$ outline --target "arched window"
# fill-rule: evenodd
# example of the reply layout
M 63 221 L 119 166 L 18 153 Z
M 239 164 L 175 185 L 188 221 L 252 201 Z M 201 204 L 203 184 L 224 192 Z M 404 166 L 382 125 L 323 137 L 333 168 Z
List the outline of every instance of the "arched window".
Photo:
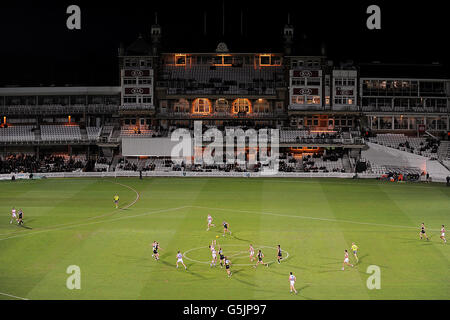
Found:
M 211 103 L 209 99 L 205 98 L 198 98 L 194 100 L 192 105 L 193 107 L 193 113 L 195 113 L 206 114 L 211 113 Z
M 181 98 L 183 99 L 180 99 L 176 102 L 174 104 L 173 111 L 179 113 L 188 113 L 189 111 L 189 102 L 185 99 Z
M 248 100 L 250 99 L 242 98 L 237 98 L 239 99 L 235 99 L 232 104 L 233 109 L 233 113 L 251 113 L 251 102 Z
M 253 110 L 256 113 L 269 113 L 270 107 L 270 106 L 269 102 L 265 99 L 259 99 L 254 103 Z
M 221 113 L 228 113 L 230 112 L 229 108 L 229 104 L 227 100 L 223 98 L 222 98 L 215 100 L 214 112 Z

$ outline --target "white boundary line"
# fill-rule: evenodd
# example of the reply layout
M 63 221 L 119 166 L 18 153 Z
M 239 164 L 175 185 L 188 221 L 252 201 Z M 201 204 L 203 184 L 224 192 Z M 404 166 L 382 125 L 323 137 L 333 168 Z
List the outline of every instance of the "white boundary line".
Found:
M 21 297 L 15 296 L 13 295 L 0 292 L 0 295 L 2 295 L 10 297 L 21 300 L 29 300 L 29 299 Z
M 136 197 L 134 201 L 128 205 L 122 208 L 119 208 L 119 210 L 124 210 L 132 206 L 140 199 L 140 195 L 138 191 L 131 187 L 117 182 L 105 180 L 97 180 L 100 181 L 106 181 L 120 185 L 125 187 L 135 192 L 136 193 Z M 45 230 L 49 230 L 57 227 L 71 225 L 72 225 L 78 222 L 76 222 L 73 222 L 69 223 L 55 225 L 33 229 L 36 230 L 40 230 L 44 229 Z M 82 221 L 87 221 L 100 218 L 111 215 L 115 213 L 117 213 L 117 209 L 113 211 L 112 212 L 101 215 L 88 218 L 79 220 L 78 223 L 79 222 Z M 0 236 L 14 234 L 18 233 L 16 232 L 10 232 L 6 233 L 0 234 Z M 0 241 L 2 240 L 1 238 Z
M 230 211 L 235 212 L 248 213 L 277 216 L 293 218 L 306 219 L 324 221 L 334 222 L 341 223 L 349 223 L 365 225 L 382 226 L 387 227 L 400 228 L 411 229 L 415 229 L 419 230 L 421 228 L 417 227 L 396 225 L 383 224 L 375 223 L 361 222 L 349 220 L 332 219 L 328 218 L 312 217 L 306 216 L 292 215 L 280 214 L 269 212 L 261 212 L 245 210 L 234 209 L 220 208 L 207 207 L 199 206 L 192 206 L 190 207 L 212 210 Z M 434 231 L 438 231 L 441 229 L 432 229 L 428 228 L 428 230 Z
M 0 241 L 20 237 L 28 236 L 47 232 L 66 229 L 72 228 L 74 227 L 90 225 L 108 222 L 111 222 L 125 219 L 134 218 L 151 214 L 164 212 L 173 211 L 189 207 L 187 206 L 181 206 L 183 207 L 179 207 L 164 209 L 157 210 L 155 211 L 151 211 L 146 213 L 129 216 L 118 217 L 118 218 L 99 221 L 68 226 L 59 228 L 56 228 L 39 231 L 26 233 L 13 236 L 0 239 Z
M 207 246 L 202 246 L 204 247 L 193 248 L 188 250 L 183 253 L 183 256 L 187 259 L 191 261 L 203 264 L 208 264 L 212 262 L 210 261 L 200 261 L 195 259 L 189 258 L 186 254 L 186 253 L 202 249 L 205 249 L 209 247 Z M 277 248 L 275 247 L 266 246 L 262 245 L 257 245 L 259 246 L 254 246 L 256 251 L 260 248 L 267 248 L 277 250 Z M 227 247 L 225 246 L 234 247 L 232 246 L 239 247 L 245 246 L 247 245 L 239 244 L 223 244 L 225 245 L 221 245 L 221 247 Z M 235 266 L 253 266 L 256 264 L 252 263 L 254 264 L 249 263 L 251 264 L 232 264 Z M 285 254 L 286 252 L 286 257 L 282 258 L 285 260 L 289 257 L 289 253 L 287 251 L 283 250 L 282 250 Z M 266 262 L 266 264 L 270 264 L 275 262 L 274 260 L 272 261 Z M 241 251 L 238 253 L 244 252 L 246 251 Z

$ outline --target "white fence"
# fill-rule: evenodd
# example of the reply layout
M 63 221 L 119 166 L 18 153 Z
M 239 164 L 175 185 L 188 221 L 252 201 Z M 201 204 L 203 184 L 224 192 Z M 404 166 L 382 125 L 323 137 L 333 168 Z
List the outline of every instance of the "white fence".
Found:
M 249 173 L 247 172 L 202 172 L 162 171 L 147 171 L 142 173 L 142 177 L 236 177 L 267 178 L 344 178 L 348 179 L 353 178 L 354 173 L 301 173 L 282 173 L 282 172 L 272 175 L 263 175 L 258 172 Z M 139 172 L 131 171 L 119 171 L 115 172 L 71 172 L 49 173 L 34 173 L 32 177 L 36 179 L 43 178 L 95 178 L 138 177 L 140 176 Z M 29 173 L 21 173 L 17 174 L 0 174 L 0 180 L 11 180 L 14 175 L 16 179 L 29 179 L 30 175 Z M 378 175 L 370 174 L 358 174 L 358 178 L 376 178 Z

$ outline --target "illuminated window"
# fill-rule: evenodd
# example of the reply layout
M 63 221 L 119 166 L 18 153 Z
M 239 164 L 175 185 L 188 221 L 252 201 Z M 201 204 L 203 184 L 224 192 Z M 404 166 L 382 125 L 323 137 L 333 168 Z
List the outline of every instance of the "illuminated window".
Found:
M 178 66 L 186 66 L 186 55 L 184 54 L 176 54 L 175 57 L 175 65 Z
M 295 104 L 299 104 L 303 105 L 305 102 L 304 96 L 292 96 L 292 103 Z
M 249 100 L 244 98 L 240 98 L 235 100 L 234 100 L 232 104 L 233 109 L 233 113 L 251 113 L 251 104 Z
M 306 104 L 311 105 L 315 105 L 320 104 L 320 96 L 307 96 L 306 103 Z
M 210 99 L 202 98 L 198 98 L 194 100 L 193 105 L 193 113 L 197 113 L 206 114 L 211 112 L 211 104 L 209 100 Z
M 271 64 L 271 56 L 269 55 L 260 55 L 260 66 L 270 66 Z
M 351 105 L 353 104 L 353 99 L 348 99 L 348 104 Z

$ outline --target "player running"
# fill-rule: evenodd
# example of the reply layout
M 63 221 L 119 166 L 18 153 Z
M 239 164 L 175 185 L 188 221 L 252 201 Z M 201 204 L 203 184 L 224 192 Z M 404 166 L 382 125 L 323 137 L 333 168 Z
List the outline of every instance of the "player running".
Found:
M 17 223 L 16 209 L 13 207 L 11 211 L 11 215 L 10 224 L 12 224 L 12 221 L 15 220 L 16 220 Z
M 220 264 L 221 268 L 223 268 L 223 266 L 225 263 L 225 257 L 223 253 L 223 251 L 221 247 L 219 247 L 219 251 L 217 252 L 219 252 Z
M 278 245 L 277 250 L 277 260 L 280 265 L 282 258 L 283 260 L 282 255 L 282 251 L 280 245 Z
M 296 277 L 292 274 L 292 273 L 291 271 L 289 276 L 290 288 L 290 292 L 294 291 L 296 295 L 298 293 L 296 289 L 295 288 Z
M 214 223 L 213 225 L 212 223 L 213 219 L 211 215 L 209 214 L 208 213 L 207 222 L 207 231 L 211 230 L 210 229 L 210 227 L 215 227 Z
M 427 235 L 425 230 L 425 226 L 423 222 L 421 225 L 421 229 L 419 234 L 421 241 L 423 238 L 423 236 L 425 236 L 428 242 L 429 239 Z
M 264 263 L 263 261 L 264 255 L 260 249 L 257 255 L 258 259 L 258 260 L 255 266 L 253 267 L 256 268 L 258 264 L 262 264 L 267 266 L 268 267 L 269 265 Z
M 159 254 L 158 250 L 161 249 L 158 242 L 154 241 L 153 244 L 153 252 L 152 257 L 154 257 L 158 262 L 159 258 Z
M 181 263 L 185 268 L 186 271 L 187 269 L 187 268 L 183 261 L 182 256 L 182 255 L 179 250 L 177 254 L 176 258 L 177 256 L 176 268 L 178 268 L 178 264 Z
M 255 260 L 254 255 L 255 254 L 254 249 L 252 245 L 253 244 L 250 244 L 249 249 L 250 256 L 249 254 L 250 261 L 254 261 Z
M 24 221 L 23 223 L 23 213 L 22 209 L 19 209 L 18 216 L 18 221 L 17 219 L 18 225 L 23 225 Z
M 231 277 L 232 274 L 230 269 L 231 263 L 231 261 L 227 258 L 229 257 L 225 257 L 225 263 L 226 271 L 228 275 L 228 277 Z
M 116 193 L 114 196 L 114 202 L 116 209 L 118 209 L 119 197 Z
M 223 221 L 223 228 L 224 226 L 223 236 L 225 236 L 226 232 L 230 232 L 229 233 L 231 236 L 231 231 L 228 230 L 229 225 L 230 224 L 225 221 Z
M 349 263 L 349 255 L 347 250 L 345 248 L 345 255 L 343 265 L 342 270 L 344 270 L 344 266 L 347 265 L 351 266 L 352 268 L 353 266 L 353 265 Z
M 440 240 L 441 239 L 445 242 L 443 243 L 447 243 L 447 241 L 445 237 L 445 230 L 444 225 L 442 225 L 441 232 Z
M 351 245 L 352 250 L 358 264 L 359 260 L 357 254 L 358 246 L 356 246 L 356 245 L 353 241 L 352 243 L 352 247 Z

